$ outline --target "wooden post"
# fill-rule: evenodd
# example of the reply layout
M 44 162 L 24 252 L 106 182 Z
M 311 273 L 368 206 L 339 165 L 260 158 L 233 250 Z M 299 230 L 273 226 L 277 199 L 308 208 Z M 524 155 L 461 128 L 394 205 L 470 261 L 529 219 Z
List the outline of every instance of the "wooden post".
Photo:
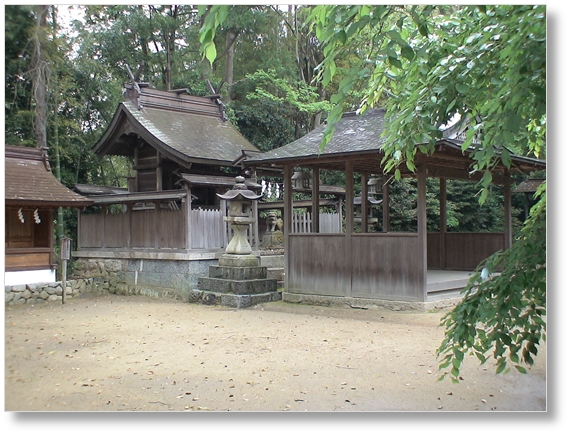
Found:
M 421 276 L 422 274 L 421 284 L 417 294 L 419 302 L 425 302 L 427 299 L 427 218 L 426 195 L 426 170 L 425 155 L 421 154 L 420 153 L 417 174 L 417 217 L 419 244 L 419 255 L 422 267 Z
M 440 245 L 439 266 L 442 270 L 446 268 L 446 243 L 447 221 L 447 199 L 446 178 L 439 178 L 440 184 L 439 200 L 440 212 Z
M 289 258 L 290 252 L 289 245 L 289 241 L 292 225 L 293 206 L 292 199 L 292 184 L 291 186 L 292 168 L 289 164 L 284 167 L 284 206 L 282 220 L 283 218 L 284 246 L 284 289 L 288 291 L 289 285 Z
M 160 167 L 161 160 L 161 156 L 160 152 L 157 151 L 156 164 L 156 189 L 157 191 L 161 191 L 163 190 L 162 181 L 162 173 L 163 171 L 161 165 Z
M 251 234 L 254 243 L 250 245 L 255 249 L 253 250 L 259 251 L 259 233 L 258 235 L 259 230 L 258 207 L 258 202 L 259 201 L 255 200 L 252 205 L 252 212 L 255 219 L 255 221 L 252 225 L 252 229 Z
M 351 253 L 351 240 L 354 229 L 354 182 L 353 161 L 349 159 L 345 164 L 346 194 L 346 224 L 345 245 L 345 249 L 343 255 L 345 255 L 345 273 L 348 273 L 352 275 L 353 269 L 353 261 Z M 352 297 L 352 286 L 347 284 L 345 292 L 346 297 Z
M 311 232 L 316 233 L 320 233 L 320 171 L 318 167 L 313 167 L 312 176 L 312 225 Z
M 107 216 L 106 218 L 107 212 L 107 205 L 102 205 L 102 219 L 101 240 L 101 248 L 106 248 L 106 224 Z
M 160 220 L 160 202 L 156 201 L 158 202 L 154 202 L 154 210 L 153 217 L 154 215 L 155 236 L 154 245 L 155 249 L 160 249 L 161 227 L 162 226 Z
M 505 231 L 505 239 L 504 244 L 506 250 L 512 246 L 512 223 L 511 204 L 512 198 L 510 170 L 505 170 L 504 197 Z
M 383 185 L 383 221 L 382 228 L 385 233 L 389 232 L 390 228 L 389 229 L 390 224 L 389 215 L 390 210 L 389 203 L 389 184 L 385 181 Z
M 368 195 L 368 178 L 367 174 L 362 174 L 361 177 L 361 233 L 368 233 L 368 201 L 367 203 Z
M 185 182 L 186 195 L 186 199 L 184 208 L 186 228 L 185 229 L 186 247 L 187 251 L 191 249 L 191 244 L 192 240 L 191 235 L 191 224 L 192 226 L 191 219 L 191 189 L 189 185 Z
M 346 234 L 349 238 L 353 232 L 354 228 L 354 181 L 353 164 L 352 160 L 347 160 L 345 164 L 346 191 L 346 195 L 345 199 L 346 203 L 346 215 L 345 219 L 346 225 Z
M 127 246 L 129 249 L 132 248 L 133 242 L 132 240 L 133 236 L 133 210 L 134 204 L 132 203 L 128 203 L 127 205 L 128 221 L 128 229 L 127 242 Z

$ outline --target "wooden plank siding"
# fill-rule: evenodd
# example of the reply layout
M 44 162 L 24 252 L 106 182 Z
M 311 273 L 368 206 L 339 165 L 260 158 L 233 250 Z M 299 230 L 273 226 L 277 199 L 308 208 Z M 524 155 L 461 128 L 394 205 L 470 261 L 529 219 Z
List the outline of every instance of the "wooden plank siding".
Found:
M 53 249 L 49 248 L 34 248 L 32 249 L 15 249 L 5 253 L 5 271 L 47 269 L 53 267 Z
M 427 245 L 428 251 L 428 269 L 453 270 L 474 270 L 479 264 L 483 260 L 497 251 L 504 249 L 505 237 L 504 233 L 482 233 L 446 232 L 445 234 L 437 233 L 429 233 Z
M 130 210 L 124 213 L 87 214 L 81 213 L 78 229 L 78 249 L 185 249 L 186 245 L 184 210 L 151 210 L 135 211 Z
M 80 214 L 78 229 L 78 249 L 174 249 L 178 250 L 195 249 L 221 249 L 225 247 L 229 239 L 226 233 L 228 229 L 224 220 L 224 213 L 220 210 L 205 210 L 201 209 L 191 210 L 182 209 L 176 210 L 162 209 L 134 210 L 130 209 L 123 213 Z M 186 223 L 190 219 L 190 226 L 189 231 Z M 186 240 L 190 240 L 189 246 Z
M 350 273 L 346 259 L 349 255 L 342 255 L 346 250 L 346 238 L 344 234 L 335 235 L 309 234 L 290 234 L 288 250 L 289 269 L 288 278 L 288 291 L 298 293 L 335 296 L 345 296 L 347 290 L 350 286 Z
M 418 234 L 390 233 L 369 233 L 367 234 L 352 234 L 351 249 L 348 254 L 353 260 L 353 266 L 351 288 L 351 297 L 357 297 L 411 301 L 424 301 L 424 275 L 420 256 L 421 242 Z
M 368 234 L 353 234 L 350 239 L 343 234 L 289 234 L 288 258 L 290 266 L 288 270 L 288 292 L 297 293 L 345 297 L 343 296 L 414 301 L 424 300 L 423 274 L 420 267 L 419 244 L 419 237 L 415 234 L 389 233 L 372 233 Z

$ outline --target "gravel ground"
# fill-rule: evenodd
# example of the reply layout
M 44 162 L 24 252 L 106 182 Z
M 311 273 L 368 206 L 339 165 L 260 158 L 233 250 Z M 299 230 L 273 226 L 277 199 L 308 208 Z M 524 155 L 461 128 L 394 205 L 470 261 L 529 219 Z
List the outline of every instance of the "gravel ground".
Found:
M 546 411 L 546 346 L 541 349 L 535 365 L 526 376 L 515 371 L 496 376 L 493 366 L 480 366 L 475 357 L 468 357 L 462 371 L 463 380 L 459 385 L 447 380 L 438 382 L 439 372 L 435 351 L 443 337 L 443 329 L 437 326 L 444 312 L 422 313 L 318 307 L 276 302 L 239 310 L 136 296 L 106 296 L 101 298 L 70 300 L 63 305 L 56 303 L 5 307 L 5 411 L 429 411 L 436 413 L 451 411 Z

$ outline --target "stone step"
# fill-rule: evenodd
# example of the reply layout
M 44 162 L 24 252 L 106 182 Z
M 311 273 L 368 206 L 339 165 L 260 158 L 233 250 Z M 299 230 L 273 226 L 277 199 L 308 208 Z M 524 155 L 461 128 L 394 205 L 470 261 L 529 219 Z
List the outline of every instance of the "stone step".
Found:
M 284 278 L 284 268 L 267 268 L 267 278 L 275 279 L 281 282 Z
M 207 305 L 220 305 L 235 308 L 245 308 L 257 304 L 282 300 L 282 293 L 275 291 L 265 293 L 250 295 L 244 295 L 228 294 L 194 289 L 190 291 L 189 303 L 199 303 Z
M 259 257 L 260 259 L 260 266 L 264 266 L 270 268 L 284 268 L 284 255 L 264 255 Z
M 267 273 L 267 268 L 262 266 L 246 267 L 238 267 L 216 266 L 209 266 L 209 278 L 219 278 L 235 280 L 263 279 L 268 278 Z

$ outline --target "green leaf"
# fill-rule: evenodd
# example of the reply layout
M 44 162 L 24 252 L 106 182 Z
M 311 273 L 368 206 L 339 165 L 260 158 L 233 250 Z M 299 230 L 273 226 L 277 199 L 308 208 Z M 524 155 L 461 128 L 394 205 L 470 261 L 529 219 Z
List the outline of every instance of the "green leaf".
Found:
M 492 181 L 492 174 L 490 170 L 486 170 L 483 176 L 482 181 L 483 186 L 488 186 Z
M 214 62 L 217 56 L 217 51 L 214 43 L 212 42 L 208 44 L 207 44 L 205 48 L 205 56 L 210 63 L 211 65 Z
M 470 87 L 465 84 L 456 84 L 455 87 L 458 92 L 462 94 L 468 94 Z
M 401 52 L 402 56 L 408 60 L 412 61 L 414 59 L 415 55 L 415 53 L 411 46 L 407 45 L 406 45 L 402 47 Z
M 392 56 L 389 56 L 388 59 L 390 64 L 395 67 L 400 69 L 402 68 L 402 64 L 400 60 L 396 57 Z
M 527 371 L 524 367 L 517 365 L 515 365 L 515 368 L 521 373 L 526 374 L 527 372 Z

